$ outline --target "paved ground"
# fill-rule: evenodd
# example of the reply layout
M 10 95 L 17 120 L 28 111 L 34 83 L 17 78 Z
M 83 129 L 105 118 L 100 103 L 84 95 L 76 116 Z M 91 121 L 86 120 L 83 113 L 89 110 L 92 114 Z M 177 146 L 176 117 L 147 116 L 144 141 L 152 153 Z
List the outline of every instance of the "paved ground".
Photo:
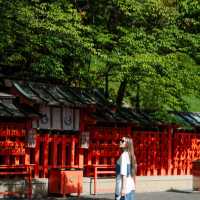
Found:
M 200 192 L 179 191 L 178 191 L 170 191 L 166 192 L 156 192 L 140 193 L 136 193 L 136 200 L 200 200 Z M 114 200 L 113 194 L 104 194 L 106 195 L 100 194 L 102 195 L 98 195 L 94 196 L 94 195 L 78 197 L 70 197 L 60 198 L 56 198 L 56 200 Z M 50 200 L 55 200 L 55 198 L 47 198 Z
M 200 192 L 182 191 L 167 191 L 165 192 L 152 192 L 140 193 L 136 193 L 136 199 L 134 200 L 200 200 Z M 114 200 L 114 195 L 112 194 L 100 194 L 98 195 L 83 195 L 79 197 L 74 196 L 64 197 L 42 197 L 32 198 L 32 200 Z M 0 198 L 0 199 L 11 200 L 15 200 L 24 199 L 24 200 L 26 199 L 17 197 L 19 198 L 9 197 L 11 198 Z
M 136 200 L 199 200 L 200 198 L 200 193 L 195 192 L 191 193 L 175 192 L 150 192 L 148 193 L 136 193 Z M 113 195 L 101 197 L 101 195 L 100 195 L 97 197 L 103 200 L 109 200 L 114 199 L 113 196 Z M 93 199 L 95 198 L 90 198 Z
M 173 191 L 170 191 L 166 192 L 156 192 L 140 193 L 136 193 L 136 199 L 134 200 L 200 200 L 200 192 L 187 192 Z M 103 194 L 99 195 L 95 195 L 97 196 L 92 195 L 88 196 L 84 195 L 86 196 L 75 197 L 77 196 L 71 197 L 42 197 L 32 198 L 32 200 L 114 200 L 114 195 L 112 194 L 108 194 L 104 195 Z M 7 200 L 28 200 L 28 199 L 16 197 L 8 197 L 6 198 L 0 198 L 0 199 Z

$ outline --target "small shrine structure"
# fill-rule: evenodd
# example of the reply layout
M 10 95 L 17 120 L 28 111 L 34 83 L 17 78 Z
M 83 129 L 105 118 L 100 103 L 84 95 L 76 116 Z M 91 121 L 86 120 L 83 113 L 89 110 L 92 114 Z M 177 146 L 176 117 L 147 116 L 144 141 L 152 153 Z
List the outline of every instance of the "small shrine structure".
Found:
M 30 110 L 23 110 L 20 106 L 16 106 L 16 97 L 10 94 L 0 92 L 0 179 L 6 180 L 10 178 L 18 177 L 20 179 L 25 179 L 28 183 L 25 191 L 27 196 L 30 198 L 32 193 L 31 180 L 32 176 L 32 172 L 31 170 L 33 166 L 30 163 L 30 150 L 34 143 L 31 137 L 32 133 L 31 123 L 32 119 L 37 119 L 38 115 Z M 10 191 L 0 191 L 0 194 L 7 195 L 15 193 L 16 192 Z

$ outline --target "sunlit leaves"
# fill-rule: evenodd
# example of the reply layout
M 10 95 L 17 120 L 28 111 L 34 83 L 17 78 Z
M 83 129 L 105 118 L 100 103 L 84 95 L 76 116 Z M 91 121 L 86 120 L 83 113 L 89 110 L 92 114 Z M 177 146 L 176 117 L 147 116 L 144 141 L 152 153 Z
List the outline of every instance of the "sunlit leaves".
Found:
M 200 4 L 198 0 L 178 0 L 178 7 L 181 14 L 179 23 L 181 28 L 191 33 L 200 33 Z
M 187 105 L 183 97 L 188 94 L 196 93 L 195 87 L 199 82 L 199 75 L 195 60 L 198 61 L 199 41 L 199 35 L 191 34 L 186 32 L 179 28 L 180 18 L 183 14 L 179 12 L 176 2 L 172 2 L 148 0 L 141 1 L 137 0 L 133 1 L 127 0 L 116 0 L 116 2 L 119 6 L 126 19 L 118 28 L 120 34 L 119 41 L 119 49 L 122 60 L 122 69 L 129 81 L 128 93 L 131 94 L 136 95 L 136 91 L 139 88 L 140 103 L 141 109 L 160 110 L 170 109 L 174 110 L 187 109 Z M 134 96 L 130 97 L 130 99 L 134 99 Z M 131 101 L 134 105 L 136 103 Z
M 14 1 L 0 0 L 0 64 L 8 67 L 15 66 L 36 75 L 67 80 L 71 84 L 75 83 L 79 86 L 108 88 L 113 98 L 117 96 L 121 83 L 127 81 L 126 90 L 119 95 L 124 95 L 122 99 L 134 106 L 139 104 L 141 109 L 160 110 L 164 113 L 168 110 L 184 110 L 188 108 L 185 96 L 190 95 L 199 95 L 200 73 L 199 69 L 200 59 L 200 5 L 198 0 L 102 0 L 96 1 L 78 0 L 74 1 L 64 0 L 18 0 Z
M 90 31 L 88 27 L 83 25 L 81 17 L 79 13 L 68 0 L 48 1 L 36 1 L 18 0 L 14 2 L 2 1 L 1 9 L 6 11 L 1 13 L 1 28 L 0 35 L 5 39 L 0 42 L 0 51 L 2 55 L 0 61 L 4 65 L 15 65 L 20 64 L 22 69 L 28 72 L 37 72 L 38 76 L 50 76 L 56 78 L 63 79 L 66 70 L 73 76 L 75 76 L 73 68 L 77 68 L 77 62 L 80 65 L 85 65 L 87 54 L 92 50 L 92 44 L 89 38 L 85 37 Z

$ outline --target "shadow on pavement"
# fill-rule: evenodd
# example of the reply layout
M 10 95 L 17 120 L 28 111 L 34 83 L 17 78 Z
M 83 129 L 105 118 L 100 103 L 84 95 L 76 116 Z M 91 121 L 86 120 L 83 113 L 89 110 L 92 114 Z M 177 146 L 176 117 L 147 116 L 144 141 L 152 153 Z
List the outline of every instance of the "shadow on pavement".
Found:
M 99 198 L 91 196 L 83 197 L 71 196 L 67 196 L 65 197 L 35 197 L 30 199 L 32 200 L 112 200 L 109 198 L 110 199 L 103 197 L 97 197 Z M 5 198 L 0 198 L 2 200 L 31 200 L 29 199 L 20 197 L 3 197 Z
M 188 190 L 181 190 L 170 188 L 172 189 L 170 189 L 165 192 L 170 192 L 183 193 L 192 193 L 194 191 Z

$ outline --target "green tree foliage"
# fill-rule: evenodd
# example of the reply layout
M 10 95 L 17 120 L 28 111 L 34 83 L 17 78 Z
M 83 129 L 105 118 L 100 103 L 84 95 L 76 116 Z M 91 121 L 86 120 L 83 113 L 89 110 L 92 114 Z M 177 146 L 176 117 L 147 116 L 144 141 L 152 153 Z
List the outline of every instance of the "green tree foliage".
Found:
M 2 0 L 0 4 L 0 35 L 1 39 L 0 46 L 0 64 L 6 68 L 13 67 L 13 70 L 17 68 L 21 71 L 32 72 L 36 72 L 38 76 L 42 76 L 66 79 L 66 78 L 70 79 L 70 75 L 79 77 L 79 67 L 83 67 L 86 63 L 87 55 L 92 48 L 92 44 L 86 36 L 90 32 L 88 28 L 82 25 L 82 20 L 80 15 L 70 2 L 67 0 L 46 1 L 38 0 L 18 0 L 12 1 Z
M 110 72 L 109 76 L 110 82 L 110 89 L 115 91 L 117 102 L 120 106 L 124 100 L 124 102 L 132 103 L 137 109 L 160 110 L 160 111 L 173 110 L 187 110 L 188 107 L 184 97 L 188 95 L 198 92 L 196 87 L 199 82 L 198 56 L 199 52 L 199 37 L 197 23 L 193 24 L 196 31 L 191 31 L 185 24 L 185 19 L 188 13 L 194 18 L 194 14 L 190 13 L 199 10 L 197 1 L 184 1 L 179 1 L 147 0 L 113 0 L 108 3 L 101 1 L 94 3 L 91 1 L 87 2 L 88 7 L 86 17 L 88 17 L 87 24 L 91 24 L 99 32 L 95 32 L 94 36 L 97 52 L 99 52 L 97 60 L 99 59 L 104 62 L 103 69 L 99 66 L 93 66 L 98 74 L 103 71 L 102 75 L 108 76 L 108 72 Z M 95 5 L 95 14 L 94 19 L 102 19 L 100 20 L 91 20 L 91 13 L 90 9 Z M 103 6 L 110 9 L 101 10 Z M 107 11 L 107 15 L 102 12 Z M 113 22 L 110 27 L 109 22 Z
M 123 61 L 122 67 L 130 81 L 129 93 L 132 95 L 139 85 L 140 90 L 134 93 L 141 98 L 134 98 L 130 96 L 135 104 L 142 108 L 153 110 L 180 109 L 187 109 L 187 105 L 183 97 L 188 94 L 194 92 L 194 87 L 199 81 L 197 64 L 193 58 L 194 50 L 198 52 L 199 44 L 198 35 L 193 33 L 189 33 L 180 28 L 181 26 L 181 15 L 183 15 L 177 7 L 171 6 L 166 6 L 163 1 L 155 0 L 140 1 L 124 0 L 120 1 L 116 1 L 124 15 L 125 21 L 118 28 L 120 32 L 119 47 L 121 51 L 120 53 Z M 139 102 L 134 102 L 136 99 L 141 101 Z
M 198 0 L 100 0 L 96 1 L 90 0 L 14 0 L 0 0 L 0 64 L 3 69 L 17 69 L 21 72 L 29 72 L 38 76 L 58 78 L 66 80 L 70 83 L 76 83 L 83 87 L 105 87 L 105 96 L 110 96 L 120 106 L 124 103 L 130 104 L 139 110 L 141 109 L 158 111 L 162 114 L 170 110 L 188 110 L 187 96 L 199 95 L 199 91 L 200 39 L 200 5 Z

